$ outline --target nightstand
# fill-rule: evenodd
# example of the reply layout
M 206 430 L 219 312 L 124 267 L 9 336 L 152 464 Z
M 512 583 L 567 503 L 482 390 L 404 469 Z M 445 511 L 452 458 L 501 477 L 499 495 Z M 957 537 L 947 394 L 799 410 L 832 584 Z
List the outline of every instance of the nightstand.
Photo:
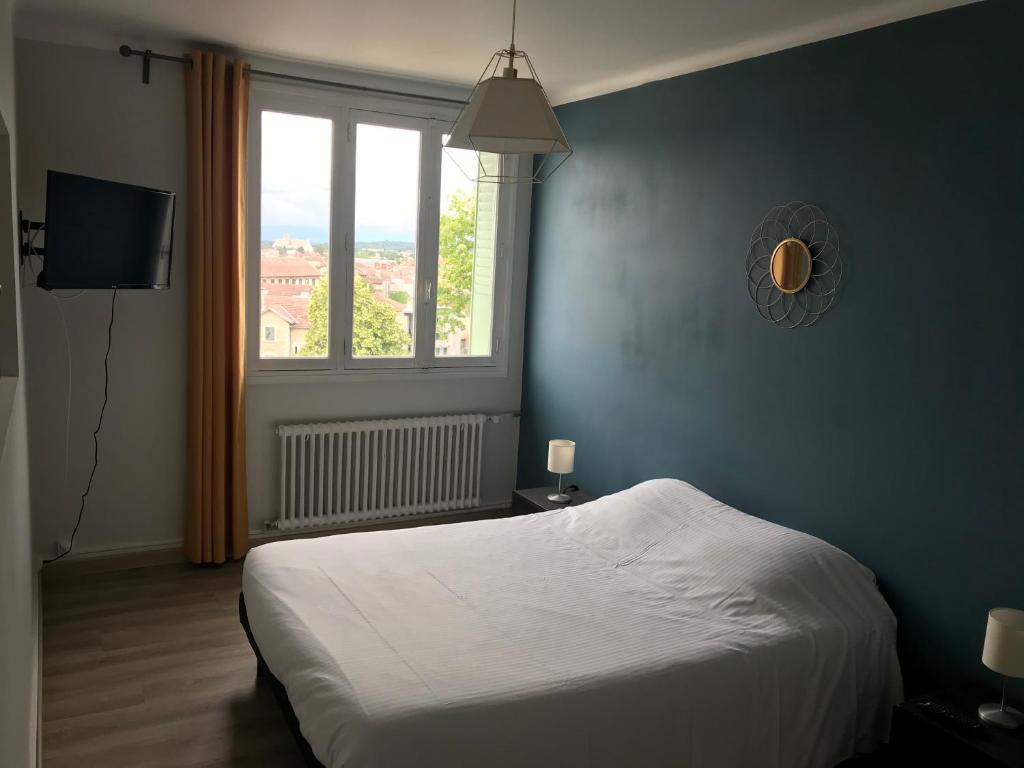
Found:
M 1024 730 L 1007 730 L 981 723 L 977 716 L 977 708 L 983 699 L 961 694 L 925 696 L 902 703 L 894 708 L 890 744 L 891 753 L 901 761 L 895 764 L 911 766 L 932 766 L 943 768 L 1024 768 Z
M 552 486 L 526 489 L 519 489 L 514 491 L 512 501 L 512 511 L 516 514 L 527 514 L 558 509 L 593 501 L 595 497 L 585 491 L 579 490 L 568 493 L 571 500 L 567 503 L 561 504 L 547 500 L 547 495 L 556 492 L 557 488 Z

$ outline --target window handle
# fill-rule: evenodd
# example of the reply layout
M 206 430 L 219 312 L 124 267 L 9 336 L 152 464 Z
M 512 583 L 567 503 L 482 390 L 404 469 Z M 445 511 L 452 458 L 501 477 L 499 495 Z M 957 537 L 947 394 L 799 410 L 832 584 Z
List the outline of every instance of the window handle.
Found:
M 432 300 L 433 288 L 433 281 L 428 280 L 424 282 L 424 302 L 429 304 Z

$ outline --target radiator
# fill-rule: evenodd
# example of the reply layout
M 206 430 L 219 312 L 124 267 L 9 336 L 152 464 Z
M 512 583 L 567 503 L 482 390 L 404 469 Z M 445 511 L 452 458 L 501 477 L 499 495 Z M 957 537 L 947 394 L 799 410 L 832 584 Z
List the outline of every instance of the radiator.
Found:
M 280 518 L 270 523 L 271 528 L 291 530 L 459 510 L 480 506 L 480 478 L 484 426 L 489 417 L 482 414 L 472 414 L 279 426 L 281 474 Z

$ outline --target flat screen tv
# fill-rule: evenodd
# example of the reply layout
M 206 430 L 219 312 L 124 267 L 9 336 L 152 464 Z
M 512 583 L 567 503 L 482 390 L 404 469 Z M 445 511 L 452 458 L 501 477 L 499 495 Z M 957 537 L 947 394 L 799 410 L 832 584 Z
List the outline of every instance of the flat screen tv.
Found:
M 38 285 L 44 289 L 168 288 L 169 284 L 175 204 L 175 193 L 49 170 L 47 180 L 44 269 L 39 274 Z

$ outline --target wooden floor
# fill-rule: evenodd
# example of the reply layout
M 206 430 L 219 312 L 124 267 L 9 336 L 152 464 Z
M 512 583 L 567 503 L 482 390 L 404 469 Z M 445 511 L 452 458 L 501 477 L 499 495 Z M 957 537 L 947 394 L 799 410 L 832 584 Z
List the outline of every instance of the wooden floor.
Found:
M 302 766 L 301 757 L 270 690 L 256 681 L 255 659 L 236 616 L 242 569 L 238 563 L 206 569 L 179 563 L 81 577 L 43 586 L 42 747 L 44 768 L 131 767 Z

